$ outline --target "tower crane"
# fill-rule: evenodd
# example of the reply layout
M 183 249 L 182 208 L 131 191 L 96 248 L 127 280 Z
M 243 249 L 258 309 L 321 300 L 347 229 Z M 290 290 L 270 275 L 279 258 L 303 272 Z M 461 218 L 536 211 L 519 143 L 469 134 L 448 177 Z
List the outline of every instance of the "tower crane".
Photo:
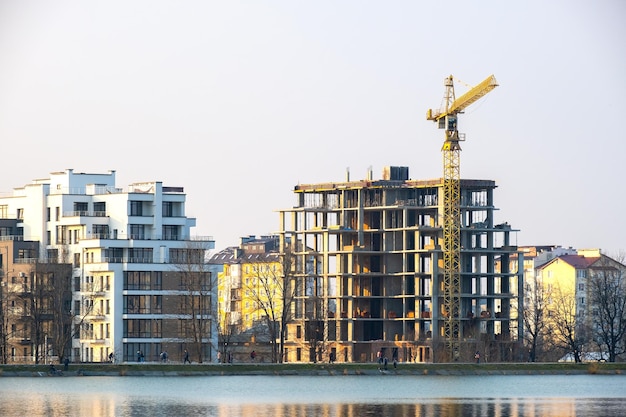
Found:
M 461 328 L 461 311 L 460 238 L 461 221 L 460 212 L 460 141 L 464 141 L 464 134 L 458 132 L 457 127 L 458 116 L 466 108 L 498 86 L 495 77 L 491 75 L 457 99 L 455 98 L 453 76 L 451 75 L 445 79 L 445 93 L 442 107 L 438 110 L 428 109 L 427 114 L 427 119 L 438 123 L 438 129 L 445 129 L 445 137 L 442 149 L 443 157 L 443 248 L 443 334 L 448 350 L 450 360 L 457 360 L 460 354 Z

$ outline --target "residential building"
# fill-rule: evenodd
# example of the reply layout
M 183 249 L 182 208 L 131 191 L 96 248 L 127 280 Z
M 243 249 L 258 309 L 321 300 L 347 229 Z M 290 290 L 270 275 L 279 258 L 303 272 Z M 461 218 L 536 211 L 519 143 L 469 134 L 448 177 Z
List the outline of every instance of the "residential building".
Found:
M 540 265 L 536 269 L 536 276 L 542 283 L 545 291 L 552 298 L 562 295 L 575 297 L 576 302 L 575 309 L 576 313 L 587 311 L 588 301 L 588 292 L 587 279 L 591 277 L 594 266 L 598 266 L 603 256 L 598 248 L 591 250 L 580 250 L 573 254 L 566 254 L 555 257 L 548 261 Z
M 283 275 L 280 255 L 278 251 L 278 236 L 257 236 L 252 235 L 241 238 L 240 245 L 226 248 L 214 255 L 211 259 L 210 263 L 221 267 L 218 273 L 218 306 L 217 311 L 224 354 L 234 356 L 237 361 L 247 360 L 251 349 L 255 349 L 259 360 L 271 361 L 271 335 L 277 344 L 278 331 L 270 332 L 269 325 L 280 326 L 283 308 L 282 279 Z
M 280 210 L 280 250 L 288 241 L 303 242 L 294 255 L 302 258 L 298 265 L 306 265 L 305 259 L 312 259 L 312 267 L 297 271 L 292 282 L 297 294 L 284 352 L 287 361 L 317 361 L 332 358 L 338 361 L 355 362 L 375 361 L 379 351 L 391 360 L 427 362 L 451 360 L 443 356 L 445 309 L 443 303 L 443 180 L 410 180 L 407 167 L 386 167 L 381 180 L 374 180 L 370 172 L 366 180 L 297 185 L 294 190 L 296 201 L 293 207 Z M 460 322 L 459 360 L 472 360 L 475 350 L 483 351 L 483 357 L 495 361 L 519 359 L 522 318 L 512 306 L 521 305 L 523 257 L 511 239 L 516 230 L 506 223 L 494 224 L 494 191 L 497 185 L 492 180 L 460 180 L 461 242 L 460 262 L 461 270 L 460 316 L 452 319 Z M 510 257 L 517 256 L 519 265 L 511 271 Z
M 523 268 L 524 296 L 522 306 L 511 306 L 521 311 L 525 321 L 523 329 L 523 338 L 528 354 L 528 360 L 533 362 L 539 359 L 546 360 L 546 348 L 549 344 L 545 338 L 547 334 L 544 325 L 545 304 L 548 298 L 543 291 L 542 281 L 537 278 L 536 269 L 555 258 L 562 255 L 576 255 L 576 250 L 572 248 L 564 248 L 554 245 L 545 245 L 541 246 L 521 246 L 517 249 L 524 256 L 521 264 Z M 520 264 L 520 260 L 517 254 L 511 254 L 509 269 L 515 272 Z
M 157 360 L 161 351 L 167 351 L 172 359 L 182 358 L 182 352 L 186 349 L 202 358 L 211 358 L 217 336 L 210 306 L 214 290 L 211 285 L 214 279 L 205 268 L 205 253 L 215 246 L 211 237 L 192 237 L 191 232 L 196 220 L 185 215 L 186 196 L 183 187 L 168 187 L 157 181 L 131 184 L 126 190 L 116 187 L 114 170 L 101 174 L 79 173 L 69 170 L 51 173 L 49 178 L 35 180 L 30 184 L 14 189 L 12 195 L 0 197 L 0 218 L 17 220 L 15 234 L 23 239 L 40 242 L 39 257 L 41 261 L 71 264 L 73 333 L 71 356 L 72 361 L 99 362 L 114 359 L 118 361 L 135 361 L 140 351 L 146 360 Z M 201 335 L 190 333 L 190 322 L 194 319 L 203 323 Z M 188 286 L 192 279 L 200 283 L 197 288 Z
M 548 314 L 546 320 L 551 336 L 561 341 L 561 345 L 570 350 L 560 354 L 575 352 L 579 354 L 601 350 L 600 354 L 605 355 L 604 360 L 615 361 L 624 351 L 624 324 L 626 320 L 626 314 L 624 310 L 626 265 L 604 254 L 598 249 L 578 250 L 576 254 L 561 255 L 538 267 L 536 271 L 537 280 L 541 282 L 549 300 L 546 307 Z
M 0 363 L 46 363 L 51 360 L 56 360 L 66 352 L 71 338 L 71 317 L 69 313 L 71 306 L 70 280 L 71 276 L 71 264 L 45 263 L 38 258 L 39 246 L 38 242 L 20 240 L 19 236 L 6 234 L 8 222 L 4 218 L 0 223 L 0 275 Z M 10 225 L 8 229 L 16 230 Z

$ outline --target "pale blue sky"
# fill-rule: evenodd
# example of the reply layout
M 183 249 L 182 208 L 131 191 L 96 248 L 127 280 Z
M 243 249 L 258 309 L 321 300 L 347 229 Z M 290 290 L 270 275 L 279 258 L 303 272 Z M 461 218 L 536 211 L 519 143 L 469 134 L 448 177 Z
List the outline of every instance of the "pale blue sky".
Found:
M 39 1 L 1 0 L 0 5 L 0 193 L 68 167 L 78 172 L 117 171 L 118 186 L 125 187 L 132 182 L 158 180 L 172 186 L 184 186 L 188 196 L 188 214 L 197 218 L 196 234 L 215 236 L 217 249 L 237 243 L 241 235 L 270 233 L 278 229 L 277 209 L 293 206 L 293 188 L 295 184 L 344 180 L 347 166 L 353 179 L 365 178 L 370 165 L 377 179 L 385 165 L 409 165 L 411 178 L 428 179 L 442 176 L 442 133 L 424 117 L 427 109 L 439 107 L 444 92 L 443 79 L 450 74 L 472 86 L 493 73 L 501 85 L 461 116 L 459 130 L 467 135 L 461 158 L 461 177 L 496 180 L 497 222 L 506 221 L 522 231 L 516 236 L 518 245 L 547 244 L 602 249 L 611 254 L 626 248 L 625 192 L 626 138 L 622 124 L 626 110 L 626 2 L 619 0 L 579 1 L 464 1 L 430 2 L 404 1 Z M 464 85 L 456 83 L 457 95 L 465 91 Z

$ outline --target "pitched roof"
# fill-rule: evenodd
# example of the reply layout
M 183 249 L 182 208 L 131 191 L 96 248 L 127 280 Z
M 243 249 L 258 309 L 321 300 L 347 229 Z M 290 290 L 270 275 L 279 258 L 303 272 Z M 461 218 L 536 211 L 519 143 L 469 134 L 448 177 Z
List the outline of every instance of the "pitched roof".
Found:
M 268 252 L 262 253 L 254 252 L 250 253 L 243 250 L 236 246 L 231 246 L 217 253 L 210 259 L 209 263 L 214 264 L 234 264 L 257 263 L 265 263 L 276 262 L 279 260 L 279 256 L 278 252 Z
M 567 263 L 576 269 L 586 269 L 591 267 L 594 263 L 600 259 L 600 257 L 587 257 L 580 255 L 562 255 L 555 258 L 550 261 L 545 263 L 538 267 L 538 269 L 543 268 L 559 260 L 561 260 Z

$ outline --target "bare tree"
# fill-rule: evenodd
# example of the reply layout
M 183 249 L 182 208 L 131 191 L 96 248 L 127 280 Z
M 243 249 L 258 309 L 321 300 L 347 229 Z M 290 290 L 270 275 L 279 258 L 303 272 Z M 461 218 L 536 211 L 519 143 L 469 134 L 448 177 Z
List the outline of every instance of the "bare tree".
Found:
M 186 248 L 178 250 L 174 254 L 173 262 L 176 270 L 180 277 L 180 287 L 181 291 L 180 302 L 180 314 L 185 317 L 183 321 L 183 336 L 191 346 L 191 350 L 198 363 L 202 363 L 206 356 L 211 354 L 206 350 L 210 347 L 210 338 L 214 316 L 213 318 L 212 306 L 215 288 L 215 279 L 209 270 L 207 260 L 208 250 L 202 242 L 189 242 Z
M 8 353 L 9 347 L 8 342 L 10 335 L 10 326 L 9 295 L 5 283 L 2 279 L 2 274 L 0 273 L 0 363 L 5 364 L 8 362 Z M 0 272 L 4 273 L 3 272 L 0 264 Z
M 551 300 L 549 313 L 551 316 L 548 330 L 552 336 L 551 340 L 557 348 L 562 349 L 564 353 L 571 352 L 576 362 L 582 362 L 582 355 L 589 340 L 589 330 L 586 321 L 585 313 L 583 309 L 577 309 L 577 301 L 575 295 L 571 292 L 562 290 L 560 286 L 556 286 L 550 295 Z
M 278 360 L 281 364 L 284 360 L 285 344 L 285 339 L 289 322 L 293 320 L 293 307 L 296 296 L 296 290 L 294 276 L 300 271 L 304 270 L 304 266 L 300 265 L 294 253 L 294 246 L 286 244 L 281 255 L 281 266 L 282 274 L 280 282 L 281 282 L 282 309 L 281 311 L 279 343 L 280 347 L 280 355 Z
M 546 337 L 546 332 L 547 328 L 546 317 L 547 312 L 546 303 L 550 296 L 540 279 L 534 276 L 531 281 L 526 283 L 525 292 L 525 300 L 523 312 L 524 328 L 525 328 L 524 339 L 529 351 L 529 361 L 534 362 L 540 357 L 543 352 L 543 347 Z
M 310 352 L 310 360 L 315 363 L 322 360 L 326 350 L 328 338 L 328 330 L 326 326 L 327 308 L 324 302 L 324 299 L 321 294 L 322 289 L 317 278 L 312 278 L 312 282 L 306 286 L 310 286 L 310 295 L 305 302 L 305 341 L 308 341 Z
M 220 356 L 220 362 L 228 362 L 228 350 L 234 337 L 240 332 L 241 320 L 237 320 L 237 322 L 233 322 L 231 311 L 226 311 L 218 304 L 216 322 L 216 327 L 218 334 L 218 341 Z
M 626 345 L 626 268 L 623 264 L 624 255 L 620 255 L 617 261 L 604 256 L 598 261 L 598 265 L 594 264 L 588 283 L 588 291 L 592 308 L 592 321 L 594 335 L 602 351 L 607 351 L 609 362 L 615 362 L 618 355 L 625 353 Z
M 292 319 L 292 307 L 295 296 L 295 287 L 293 283 L 293 276 L 297 269 L 297 262 L 290 246 L 286 246 L 282 253 L 267 253 L 257 262 L 252 265 L 253 279 L 245 285 L 257 311 L 261 313 L 262 319 L 267 328 L 271 349 L 271 360 L 275 363 L 282 363 L 287 325 Z

